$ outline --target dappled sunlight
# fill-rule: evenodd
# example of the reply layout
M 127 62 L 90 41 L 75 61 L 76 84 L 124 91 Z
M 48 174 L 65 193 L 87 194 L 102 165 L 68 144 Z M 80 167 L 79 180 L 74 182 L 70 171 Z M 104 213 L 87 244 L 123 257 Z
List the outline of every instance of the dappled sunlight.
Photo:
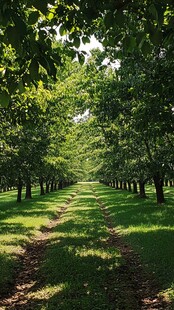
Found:
M 67 286 L 66 283 L 60 283 L 59 285 L 55 285 L 51 286 L 52 285 L 46 286 L 33 292 L 31 292 L 27 294 L 27 298 L 31 300 L 48 300 L 56 294 L 57 294 L 64 290 L 66 287 Z

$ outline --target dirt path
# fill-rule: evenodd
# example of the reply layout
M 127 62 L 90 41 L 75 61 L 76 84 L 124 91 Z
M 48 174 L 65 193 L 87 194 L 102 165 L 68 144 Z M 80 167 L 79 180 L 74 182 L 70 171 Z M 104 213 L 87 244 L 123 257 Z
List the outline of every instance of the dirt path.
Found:
M 36 283 L 37 281 L 37 270 L 38 270 L 47 244 L 49 240 L 49 235 L 53 228 L 58 225 L 62 216 L 66 211 L 73 198 L 76 196 L 77 192 L 68 199 L 64 206 L 60 208 L 61 209 L 57 212 L 57 216 L 49 222 L 48 226 L 43 229 L 38 236 L 33 238 L 31 241 L 22 252 L 19 259 L 20 259 L 22 267 L 23 268 L 19 270 L 19 274 L 16 270 L 16 277 L 14 286 L 7 296 L 0 301 L 0 310 L 8 309 L 11 310 L 24 309 L 28 309 L 26 305 L 28 301 L 26 297 L 27 294 Z M 29 308 L 34 309 L 35 308 Z
M 124 243 L 121 236 L 114 230 L 111 218 L 106 206 L 100 201 L 92 187 L 90 187 L 93 194 L 103 215 L 107 227 L 109 232 L 109 237 L 107 241 L 108 246 L 116 247 L 120 251 L 125 263 L 118 267 L 119 281 L 118 285 L 127 293 L 123 295 L 134 304 L 135 301 L 135 307 L 133 306 L 129 309 L 136 310 L 155 310 L 170 309 L 169 305 L 163 300 L 157 296 L 158 291 L 156 285 L 144 272 L 137 254 L 132 251 L 131 247 L 125 244 Z M 34 305 L 28 303 L 27 294 L 32 288 L 32 287 L 37 285 L 37 273 L 45 251 L 49 239 L 49 235 L 53 228 L 58 225 L 62 216 L 66 211 L 69 205 L 78 192 L 75 193 L 59 211 L 56 218 L 52 220 L 46 228 L 42 230 L 38 237 L 33 239 L 24 250 L 21 256 L 21 260 L 23 268 L 19 272 L 16 278 L 15 285 L 6 297 L 0 301 L 0 310 L 8 309 L 11 310 L 19 310 L 28 309 L 35 310 Z M 114 304 L 116 301 L 115 293 L 112 289 L 112 284 L 114 283 L 115 279 L 110 278 L 109 300 Z M 120 310 L 125 308 L 118 308 Z
M 142 310 L 154 310 L 171 309 L 169 304 L 161 297 L 157 296 L 159 291 L 156 284 L 154 279 L 150 279 L 149 275 L 146 274 L 143 269 L 140 260 L 138 256 L 132 249 L 132 248 L 124 243 L 121 236 L 114 230 L 111 217 L 107 208 L 98 197 L 93 188 L 94 194 L 97 202 L 100 208 L 105 220 L 110 235 L 108 239 L 108 243 L 113 246 L 120 250 L 120 252 L 126 263 L 119 269 L 121 278 L 125 281 L 125 287 L 128 296 L 132 296 L 133 299 L 137 300 L 138 307 Z M 126 279 L 129 281 L 126 284 Z

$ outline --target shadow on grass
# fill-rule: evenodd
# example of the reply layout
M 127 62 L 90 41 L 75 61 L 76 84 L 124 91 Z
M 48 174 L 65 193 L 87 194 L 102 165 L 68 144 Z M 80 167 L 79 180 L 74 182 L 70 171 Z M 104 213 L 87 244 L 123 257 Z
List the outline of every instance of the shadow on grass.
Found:
M 21 246 L 25 246 L 28 241 L 30 237 L 37 233 L 38 229 L 40 229 L 47 224 L 49 220 L 55 217 L 59 208 L 66 203 L 66 201 L 71 195 L 74 192 L 73 187 L 71 187 L 64 190 L 52 192 L 48 195 L 40 196 L 37 189 L 35 189 L 35 193 L 32 200 L 25 200 L 19 204 L 14 201 L 11 201 L 12 197 L 15 197 L 15 191 L 9 192 L 4 193 L 0 195 L 1 200 L 0 209 L 0 237 L 1 241 L 0 246 L 0 293 L 4 292 L 4 286 L 6 288 L 10 286 L 15 274 L 16 258 L 17 253 L 21 248 Z M 9 270 L 4 274 L 5 270 Z
M 83 237 L 78 237 L 78 232 L 84 228 L 79 225 L 76 227 L 77 236 L 53 239 L 47 249 L 47 256 L 40 271 L 41 277 L 41 282 L 32 290 L 27 306 L 31 307 L 33 302 L 34 309 L 67 310 L 75 309 L 88 310 L 94 309 L 106 310 L 125 309 L 127 310 L 140 309 L 137 300 L 133 299 L 132 295 L 128 296 L 129 292 L 130 279 L 124 277 L 124 281 L 120 275 L 119 270 L 123 263 L 123 261 L 117 250 L 106 245 L 106 242 L 98 241 L 93 236 Z M 67 228 L 65 225 L 63 230 L 67 232 Z M 70 227 L 73 226 L 72 222 L 69 222 Z M 100 235 L 103 235 L 101 230 Z
M 152 187 L 148 187 L 148 191 L 149 199 L 141 199 L 126 191 L 122 190 L 112 190 L 114 189 L 95 185 L 96 191 L 102 202 L 107 206 L 113 222 L 114 227 L 122 234 L 125 236 L 127 242 L 140 254 L 142 259 L 148 270 L 154 274 L 162 290 L 169 288 L 173 285 L 174 281 L 174 234 L 174 189 L 165 188 L 166 203 L 160 206 L 156 204 L 155 199 L 154 190 Z

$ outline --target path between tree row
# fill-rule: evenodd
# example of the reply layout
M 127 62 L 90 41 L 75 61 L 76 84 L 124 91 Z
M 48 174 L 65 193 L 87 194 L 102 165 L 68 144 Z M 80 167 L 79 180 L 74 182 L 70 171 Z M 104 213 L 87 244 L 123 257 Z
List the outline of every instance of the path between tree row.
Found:
M 118 287 L 121 282 L 121 289 L 125 291 L 124 296 L 128 299 L 123 301 L 123 305 L 117 305 L 117 297 L 115 291 L 111 289 L 113 284 L 116 281 L 114 275 L 108 280 L 110 287 L 108 291 L 108 296 L 110 303 L 114 305 L 109 309 L 120 310 L 127 310 L 126 304 L 129 304 L 129 310 L 152 310 L 170 309 L 169 305 L 157 295 L 158 291 L 156 286 L 144 272 L 138 256 L 131 248 L 131 247 L 124 243 L 122 237 L 114 230 L 111 217 L 106 207 L 99 198 L 93 187 L 88 185 L 88 188 L 84 186 L 74 194 L 71 197 L 65 204 L 64 206 L 58 209 L 57 217 L 50 221 L 49 225 L 43 229 L 37 237 L 33 238 L 31 242 L 24 249 L 20 259 L 22 264 L 22 269 L 19 270 L 15 280 L 15 285 L 4 299 L 0 300 L 0 310 L 9 309 L 9 310 L 32 309 L 43 309 L 34 306 L 36 305 L 28 299 L 28 293 L 32 291 L 33 286 L 35 286 L 38 280 L 37 277 L 37 271 L 38 271 L 43 258 L 49 239 L 50 234 L 54 228 L 58 226 L 61 220 L 76 196 L 87 190 L 91 192 L 92 196 L 94 197 L 103 216 L 108 232 L 107 246 L 114 247 L 119 250 L 124 260 L 124 264 L 123 264 L 117 268 L 117 279 Z M 59 305 L 56 305 L 55 310 L 60 309 Z M 79 307 L 77 310 L 81 310 Z

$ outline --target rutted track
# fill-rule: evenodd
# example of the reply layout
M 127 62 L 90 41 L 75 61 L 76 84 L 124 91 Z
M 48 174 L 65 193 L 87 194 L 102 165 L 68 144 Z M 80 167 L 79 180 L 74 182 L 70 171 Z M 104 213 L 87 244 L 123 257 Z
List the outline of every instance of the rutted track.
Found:
M 66 211 L 69 205 L 77 194 L 79 190 L 75 193 L 66 201 L 65 205 L 58 210 L 56 217 L 49 222 L 48 226 L 44 227 L 40 232 L 38 236 L 31 239 L 31 240 L 23 250 L 21 254 L 19 259 L 22 266 L 17 274 L 14 285 L 11 290 L 6 297 L 0 300 L 0 310 L 3 309 L 15 310 L 18 309 L 26 309 L 25 305 L 27 302 L 26 296 L 30 289 L 36 284 L 37 280 L 37 270 L 38 270 L 47 244 L 49 240 L 49 235 L 53 228 L 58 225 L 62 216 Z
M 139 257 L 131 248 L 131 247 L 125 244 L 122 238 L 113 227 L 112 219 L 106 207 L 99 198 L 92 185 L 89 187 L 93 197 L 93 202 L 96 199 L 97 204 L 95 204 L 99 214 L 101 215 L 98 209 L 98 205 L 104 217 L 105 225 L 103 226 L 108 228 L 108 238 L 103 242 L 105 247 L 108 248 L 113 247 L 119 250 L 123 259 L 123 263 L 114 269 L 106 275 L 106 287 L 107 291 L 105 293 L 111 306 L 109 309 L 120 310 L 126 310 L 128 309 L 126 305 L 129 305 L 129 309 L 134 310 L 155 310 L 170 309 L 168 304 L 157 295 L 158 292 L 155 281 L 154 283 L 143 270 Z M 41 230 L 39 236 L 33 238 L 23 251 L 21 255 L 22 270 L 20 269 L 16 279 L 15 284 L 8 296 L 0 301 L 0 309 L 17 310 L 31 309 L 34 310 L 36 305 L 33 300 L 28 300 L 27 295 L 35 287 L 39 286 L 38 281 L 42 281 L 42 279 L 38 279 L 38 271 L 44 256 L 45 250 L 48 245 L 50 234 L 54 228 L 61 223 L 61 218 L 66 212 L 74 197 L 79 193 L 80 189 L 75 193 L 73 194 L 65 204 L 58 212 L 56 218 L 50 221 L 49 225 Z M 107 230 L 106 232 L 106 239 L 107 237 Z M 76 310 L 81 310 L 80 308 Z
M 158 296 L 158 289 L 155 282 L 145 273 L 143 269 L 138 255 L 134 252 L 130 246 L 124 243 L 122 238 L 116 231 L 113 227 L 112 219 L 106 206 L 102 202 L 97 195 L 93 187 L 92 188 L 93 192 L 95 196 L 96 200 L 103 215 L 110 235 L 108 239 L 108 243 L 113 246 L 120 250 L 120 252 L 125 262 L 124 265 L 119 268 L 120 274 L 121 279 L 130 279 L 127 284 L 125 280 L 125 290 L 127 290 L 127 295 L 132 297 L 132 299 L 136 300 L 137 304 L 135 309 L 148 310 L 155 310 L 170 309 L 170 305 L 161 297 Z

